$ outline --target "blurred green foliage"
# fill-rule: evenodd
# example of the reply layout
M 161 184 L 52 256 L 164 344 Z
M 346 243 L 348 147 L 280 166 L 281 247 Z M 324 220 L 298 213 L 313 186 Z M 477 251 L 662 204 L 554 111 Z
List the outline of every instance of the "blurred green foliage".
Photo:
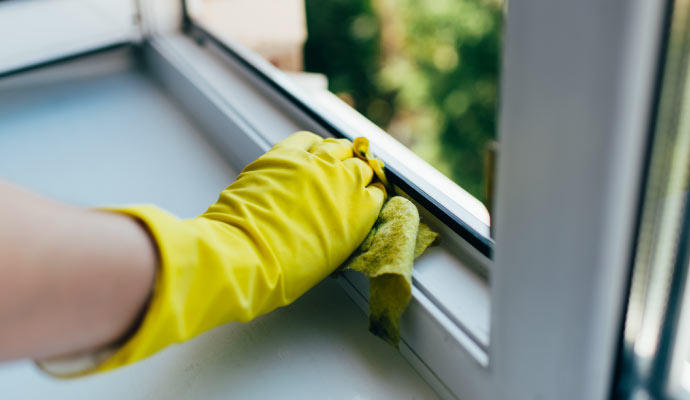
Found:
M 323 73 L 329 78 L 329 89 L 338 95 L 448 176 L 480 200 L 486 201 L 484 190 L 484 156 L 487 143 L 495 137 L 498 81 L 502 15 L 501 2 L 494 0 L 306 0 L 308 39 L 305 45 L 305 70 Z

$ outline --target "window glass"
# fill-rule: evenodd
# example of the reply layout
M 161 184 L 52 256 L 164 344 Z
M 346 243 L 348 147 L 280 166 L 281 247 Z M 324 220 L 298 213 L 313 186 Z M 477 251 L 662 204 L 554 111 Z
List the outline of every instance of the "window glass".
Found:
M 690 393 L 690 209 L 689 205 L 690 177 L 690 114 L 689 110 L 690 98 L 688 90 L 690 59 L 690 8 L 687 3 L 678 1 L 671 8 L 666 47 L 662 56 L 664 61 L 654 129 L 651 134 L 651 146 L 643 190 L 640 219 L 634 251 L 632 277 L 625 322 L 621 392 L 628 394 L 646 390 L 652 398 L 675 398 L 681 389 Z
M 500 45 L 502 22 L 502 2 L 498 0 L 298 0 L 199 0 L 187 2 L 188 10 L 194 20 L 210 28 L 213 33 L 239 42 L 255 50 L 281 69 L 322 74 L 327 78 L 327 88 L 484 203 L 488 202 L 488 150 L 495 136 Z M 319 82 L 312 75 L 311 82 Z

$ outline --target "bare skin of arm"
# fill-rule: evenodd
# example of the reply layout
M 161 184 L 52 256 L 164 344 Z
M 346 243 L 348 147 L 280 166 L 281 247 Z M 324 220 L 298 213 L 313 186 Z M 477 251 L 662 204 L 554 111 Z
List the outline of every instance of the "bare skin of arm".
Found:
M 64 204 L 35 195 L 0 180 L 0 360 L 19 358 L 45 359 L 55 356 L 74 354 L 103 347 L 118 340 L 130 330 L 145 307 L 154 283 L 157 263 L 156 249 L 146 230 L 135 220 L 120 214 L 88 210 Z

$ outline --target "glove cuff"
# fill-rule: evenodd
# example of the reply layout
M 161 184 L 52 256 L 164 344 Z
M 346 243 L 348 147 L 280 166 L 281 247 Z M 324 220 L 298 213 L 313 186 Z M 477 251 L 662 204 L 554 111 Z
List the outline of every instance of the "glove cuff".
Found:
M 35 362 L 39 368 L 54 376 L 64 378 L 76 377 L 110 370 L 147 357 L 170 344 L 184 340 L 190 334 L 183 331 L 184 324 L 177 324 L 182 305 L 180 301 L 173 300 L 180 295 L 171 292 L 175 285 L 173 281 L 182 277 L 176 276 L 179 272 L 184 273 L 185 269 L 171 267 L 172 261 L 177 265 L 193 265 L 195 252 L 193 251 L 194 241 L 189 239 L 189 233 L 185 232 L 184 225 L 178 218 L 153 206 L 141 205 L 120 208 L 110 207 L 98 208 L 104 211 L 123 213 L 137 219 L 145 225 L 157 247 L 158 265 L 154 286 L 149 302 L 137 327 L 122 343 L 118 343 L 83 354 L 63 356 Z

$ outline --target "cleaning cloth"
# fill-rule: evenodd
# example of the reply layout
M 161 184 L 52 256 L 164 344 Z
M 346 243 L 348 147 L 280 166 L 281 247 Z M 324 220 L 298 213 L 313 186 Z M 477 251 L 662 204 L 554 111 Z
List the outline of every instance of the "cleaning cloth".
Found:
M 418 210 L 412 202 L 402 196 L 393 196 L 385 203 L 376 222 L 365 240 L 345 264 L 344 268 L 358 271 L 370 277 L 369 321 L 369 330 L 398 349 L 400 337 L 399 324 L 400 318 L 411 297 L 412 274 L 413 262 L 429 246 L 437 241 L 438 235 L 420 221 Z M 383 163 L 370 154 L 368 141 L 364 138 L 357 138 L 354 142 L 355 154 L 368 162 L 383 185 L 390 190 L 390 186 L 383 172 Z
M 411 290 L 413 261 L 429 246 L 437 240 L 438 234 L 420 222 L 418 211 L 413 203 L 401 196 L 395 196 L 385 203 L 377 221 L 365 240 L 349 260 L 344 268 L 358 271 L 370 277 L 369 319 L 369 330 L 396 348 L 400 341 L 399 320 L 411 297 Z

